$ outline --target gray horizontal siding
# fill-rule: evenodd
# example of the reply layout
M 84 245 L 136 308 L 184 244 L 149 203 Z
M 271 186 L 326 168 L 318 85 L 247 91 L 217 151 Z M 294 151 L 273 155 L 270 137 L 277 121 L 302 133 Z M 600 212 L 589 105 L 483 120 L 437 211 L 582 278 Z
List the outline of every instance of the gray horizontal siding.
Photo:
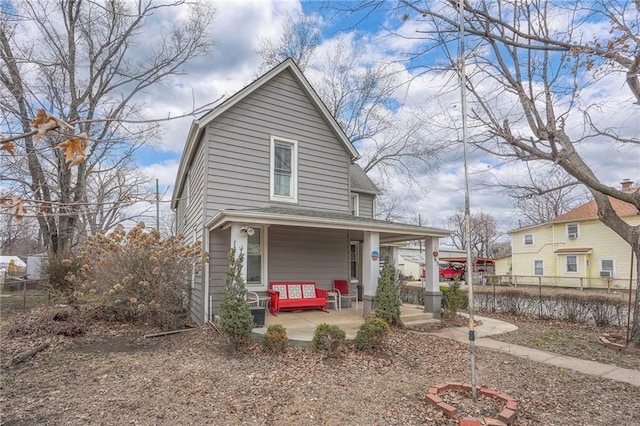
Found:
M 189 193 L 187 198 L 186 188 L 183 190 L 177 203 L 177 229 L 178 233 L 184 235 L 186 242 L 190 243 L 203 240 L 203 229 L 205 170 L 204 166 L 206 153 L 205 144 L 200 144 L 186 175 L 189 187 Z M 192 284 L 189 278 L 190 290 L 190 307 L 192 318 L 200 323 L 204 320 L 204 305 L 203 301 L 204 293 L 203 272 L 199 264 Z
M 269 193 L 270 136 L 298 140 L 298 206 L 302 207 L 341 212 L 349 212 L 349 154 L 289 71 L 284 71 L 215 119 L 208 127 L 205 137 L 211 148 L 206 175 L 209 189 L 206 208 L 208 212 L 220 209 L 260 208 L 270 206 Z
M 201 230 L 203 226 L 204 191 L 205 179 L 205 144 L 200 144 L 186 175 L 189 188 L 188 195 L 186 187 L 182 190 L 177 203 L 177 209 L 179 213 L 178 232 L 186 237 L 188 241 L 192 242 L 193 230 L 198 228 L 198 240 L 202 238 Z
M 269 281 L 281 281 L 302 280 L 315 282 L 319 288 L 331 289 L 333 279 L 344 279 L 348 273 L 348 258 L 349 240 L 347 231 L 273 226 L 269 228 L 268 245 Z
M 365 194 L 361 193 L 358 194 L 359 208 L 359 216 L 369 218 L 373 218 L 373 210 L 374 196 L 370 194 Z
M 210 256 L 209 271 L 209 294 L 212 299 L 212 304 L 211 309 L 214 314 L 218 314 L 219 310 L 220 304 L 224 297 L 225 287 L 225 277 L 228 266 L 228 256 L 230 248 L 231 234 L 230 229 L 222 230 L 218 229 L 210 232 L 209 249 Z

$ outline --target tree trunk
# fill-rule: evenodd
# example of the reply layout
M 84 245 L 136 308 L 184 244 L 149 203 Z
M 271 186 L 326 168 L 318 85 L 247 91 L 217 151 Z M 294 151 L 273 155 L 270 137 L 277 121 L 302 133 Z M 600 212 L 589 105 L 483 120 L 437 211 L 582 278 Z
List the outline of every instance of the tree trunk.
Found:
M 640 347 L 640 310 L 639 306 L 640 298 L 640 250 L 637 248 L 634 249 L 635 257 L 635 281 L 636 285 L 635 298 L 635 302 L 632 301 L 631 308 L 633 311 L 630 338 L 629 343 L 638 347 Z

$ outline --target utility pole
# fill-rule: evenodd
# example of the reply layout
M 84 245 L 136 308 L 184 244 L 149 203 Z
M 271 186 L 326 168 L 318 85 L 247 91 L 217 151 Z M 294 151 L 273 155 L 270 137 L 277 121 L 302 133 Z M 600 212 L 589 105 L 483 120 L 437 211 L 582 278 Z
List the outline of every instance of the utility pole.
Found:
M 160 230 L 160 226 L 159 203 L 159 182 L 158 178 L 155 179 L 156 183 L 156 228 L 159 234 Z
M 467 254 L 467 266 L 465 276 L 468 288 L 469 330 L 470 360 L 472 396 L 474 400 L 477 399 L 475 359 L 475 332 L 474 309 L 473 284 L 473 263 L 471 249 L 471 220 L 468 169 L 467 124 L 466 85 L 465 62 L 465 42 L 464 19 L 464 0 L 458 0 L 459 12 L 459 66 L 461 94 L 462 129 L 464 156 L 465 198 L 465 223 Z

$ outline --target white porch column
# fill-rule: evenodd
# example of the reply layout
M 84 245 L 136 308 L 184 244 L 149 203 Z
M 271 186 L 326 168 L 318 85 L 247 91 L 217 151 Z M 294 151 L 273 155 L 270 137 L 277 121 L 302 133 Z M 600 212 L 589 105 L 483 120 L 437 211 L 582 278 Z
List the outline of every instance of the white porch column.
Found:
M 362 259 L 363 310 L 363 316 L 366 318 L 373 308 L 379 275 L 379 232 L 364 231 L 364 240 L 361 251 Z
M 398 272 L 399 270 L 399 248 L 395 246 L 390 246 L 390 262 L 394 267 Z
M 438 259 L 432 255 L 433 253 L 438 251 L 439 239 L 434 237 L 430 237 L 424 239 L 425 245 L 425 263 L 426 273 L 425 282 L 424 303 L 425 311 L 433 313 L 433 318 L 437 319 L 441 319 L 441 302 L 442 294 L 439 288 L 439 270 Z
M 236 257 L 241 251 L 244 256 L 244 261 L 242 267 L 242 277 L 246 284 L 247 270 L 247 252 L 248 240 L 247 236 L 242 234 L 241 232 L 242 225 L 236 223 L 232 223 L 231 228 L 230 244 L 230 248 L 236 247 Z

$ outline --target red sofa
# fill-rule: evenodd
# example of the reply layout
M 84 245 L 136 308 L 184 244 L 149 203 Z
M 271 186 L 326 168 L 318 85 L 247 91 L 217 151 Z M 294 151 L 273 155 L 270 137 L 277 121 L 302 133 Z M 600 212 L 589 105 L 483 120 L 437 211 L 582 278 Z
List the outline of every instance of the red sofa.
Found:
M 327 312 L 328 304 L 327 298 L 329 294 L 327 290 L 317 288 L 315 282 L 287 282 L 275 281 L 270 283 L 269 289 L 267 291 L 270 297 L 269 304 L 269 310 L 271 314 L 275 316 L 280 310 L 321 310 Z

